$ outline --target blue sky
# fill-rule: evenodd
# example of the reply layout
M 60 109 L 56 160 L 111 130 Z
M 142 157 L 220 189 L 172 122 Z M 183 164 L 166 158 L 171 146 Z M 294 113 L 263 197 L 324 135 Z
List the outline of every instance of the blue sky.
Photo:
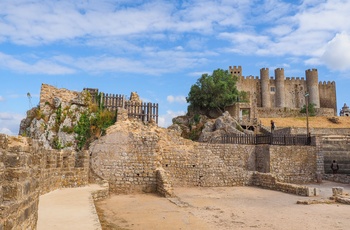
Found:
M 251 75 L 258 76 L 261 68 L 268 67 L 272 76 L 275 68 L 284 68 L 286 77 L 304 77 L 306 69 L 317 68 L 320 81 L 335 81 L 337 86 L 338 113 L 344 103 L 350 103 L 348 95 L 350 84 L 350 25 L 349 21 L 350 1 L 344 0 L 316 0 L 294 1 L 269 0 L 265 1 L 249 0 L 199 0 L 177 1 L 157 0 L 151 1 L 124 0 L 0 0 L 0 133 L 17 135 L 20 122 L 28 109 L 38 104 L 41 84 L 46 83 L 56 87 L 79 91 L 86 87 L 97 88 L 102 92 L 128 95 L 135 90 L 145 102 L 159 103 L 160 109 L 159 125 L 165 127 L 171 124 L 171 117 L 185 114 L 187 107 L 185 98 L 188 94 L 190 88 L 203 73 L 210 73 L 217 68 L 228 69 L 228 66 L 241 65 L 245 76 Z M 31 100 L 27 98 L 27 93 L 31 93 Z

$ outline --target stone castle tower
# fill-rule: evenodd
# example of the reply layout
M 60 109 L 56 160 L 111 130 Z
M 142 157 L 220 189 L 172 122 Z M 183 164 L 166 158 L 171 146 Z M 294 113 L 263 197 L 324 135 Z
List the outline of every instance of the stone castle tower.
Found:
M 310 104 L 314 104 L 318 111 L 318 115 L 331 116 L 337 115 L 336 96 L 336 89 L 335 82 L 319 82 L 317 69 L 310 69 L 305 71 L 305 75 L 306 79 L 297 77 L 285 77 L 284 70 L 283 68 L 277 68 L 274 72 L 275 77 L 271 77 L 268 68 L 264 68 L 260 69 L 260 77 L 246 76 L 245 78 L 242 74 L 242 66 L 230 66 L 229 70 L 232 75 L 238 77 L 237 86 L 238 90 L 248 92 L 249 100 L 251 107 L 255 107 L 259 110 L 260 117 L 268 117 L 268 113 L 274 113 L 273 108 L 288 108 L 296 110 L 300 110 L 306 103 L 306 98 Z M 306 92 L 309 96 L 305 97 Z

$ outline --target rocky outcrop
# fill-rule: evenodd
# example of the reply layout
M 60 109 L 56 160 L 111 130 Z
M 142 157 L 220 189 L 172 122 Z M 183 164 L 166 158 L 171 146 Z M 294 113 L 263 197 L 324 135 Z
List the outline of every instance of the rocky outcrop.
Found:
M 64 89 L 58 89 L 52 86 L 43 83 L 41 87 L 40 102 L 38 107 L 33 108 L 27 112 L 27 117 L 21 121 L 19 135 L 33 138 L 41 141 L 46 149 L 54 148 L 55 149 L 63 149 L 72 150 L 76 148 L 76 135 L 74 132 L 74 128 L 77 124 L 82 113 L 86 112 L 91 101 L 87 92 L 77 92 Z
M 210 142 L 219 138 L 225 134 L 238 134 L 243 135 L 253 133 L 248 130 L 244 130 L 240 125 L 238 121 L 236 120 L 226 111 L 219 117 L 215 119 L 209 119 L 208 117 L 201 115 L 199 118 L 183 116 L 177 117 L 173 119 L 173 125 L 167 128 L 180 133 L 183 137 L 202 142 Z M 191 138 L 191 133 L 197 133 L 197 138 Z

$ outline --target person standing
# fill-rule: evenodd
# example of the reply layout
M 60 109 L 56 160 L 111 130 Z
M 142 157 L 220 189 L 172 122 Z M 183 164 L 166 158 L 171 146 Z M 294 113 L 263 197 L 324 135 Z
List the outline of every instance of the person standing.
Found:
M 337 174 L 338 170 L 339 170 L 339 166 L 337 162 L 334 160 L 333 161 L 332 165 L 331 163 L 331 168 L 333 172 L 333 174 Z
M 273 120 L 271 120 L 271 132 L 273 132 L 275 128 L 275 124 Z

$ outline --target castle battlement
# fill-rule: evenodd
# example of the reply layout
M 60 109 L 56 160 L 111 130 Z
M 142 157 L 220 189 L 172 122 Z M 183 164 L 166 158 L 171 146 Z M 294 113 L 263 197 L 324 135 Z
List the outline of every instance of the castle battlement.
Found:
M 328 86 L 326 85 L 333 86 L 335 85 L 335 81 L 326 81 L 328 82 L 324 81 L 323 82 L 321 81 L 320 80 L 319 85 Z
M 314 68 L 312 69 L 307 69 L 306 72 L 318 72 L 318 70 Z
M 238 66 L 230 67 L 230 71 L 232 75 L 239 76 L 239 81 L 237 85 L 238 90 L 249 92 L 250 97 L 249 99 L 251 103 L 255 102 L 257 107 L 270 108 L 302 108 L 306 103 L 304 94 L 309 93 L 308 102 L 316 105 L 315 108 L 330 108 L 334 109 L 334 114 L 337 115 L 335 82 L 319 82 L 318 77 L 318 71 L 316 68 L 305 70 L 305 77 L 285 77 L 284 68 L 276 68 L 274 71 L 274 77 L 269 75 L 269 68 L 264 67 L 260 69 L 260 77 L 253 77 L 252 75 L 246 76 L 242 76 L 242 67 Z

